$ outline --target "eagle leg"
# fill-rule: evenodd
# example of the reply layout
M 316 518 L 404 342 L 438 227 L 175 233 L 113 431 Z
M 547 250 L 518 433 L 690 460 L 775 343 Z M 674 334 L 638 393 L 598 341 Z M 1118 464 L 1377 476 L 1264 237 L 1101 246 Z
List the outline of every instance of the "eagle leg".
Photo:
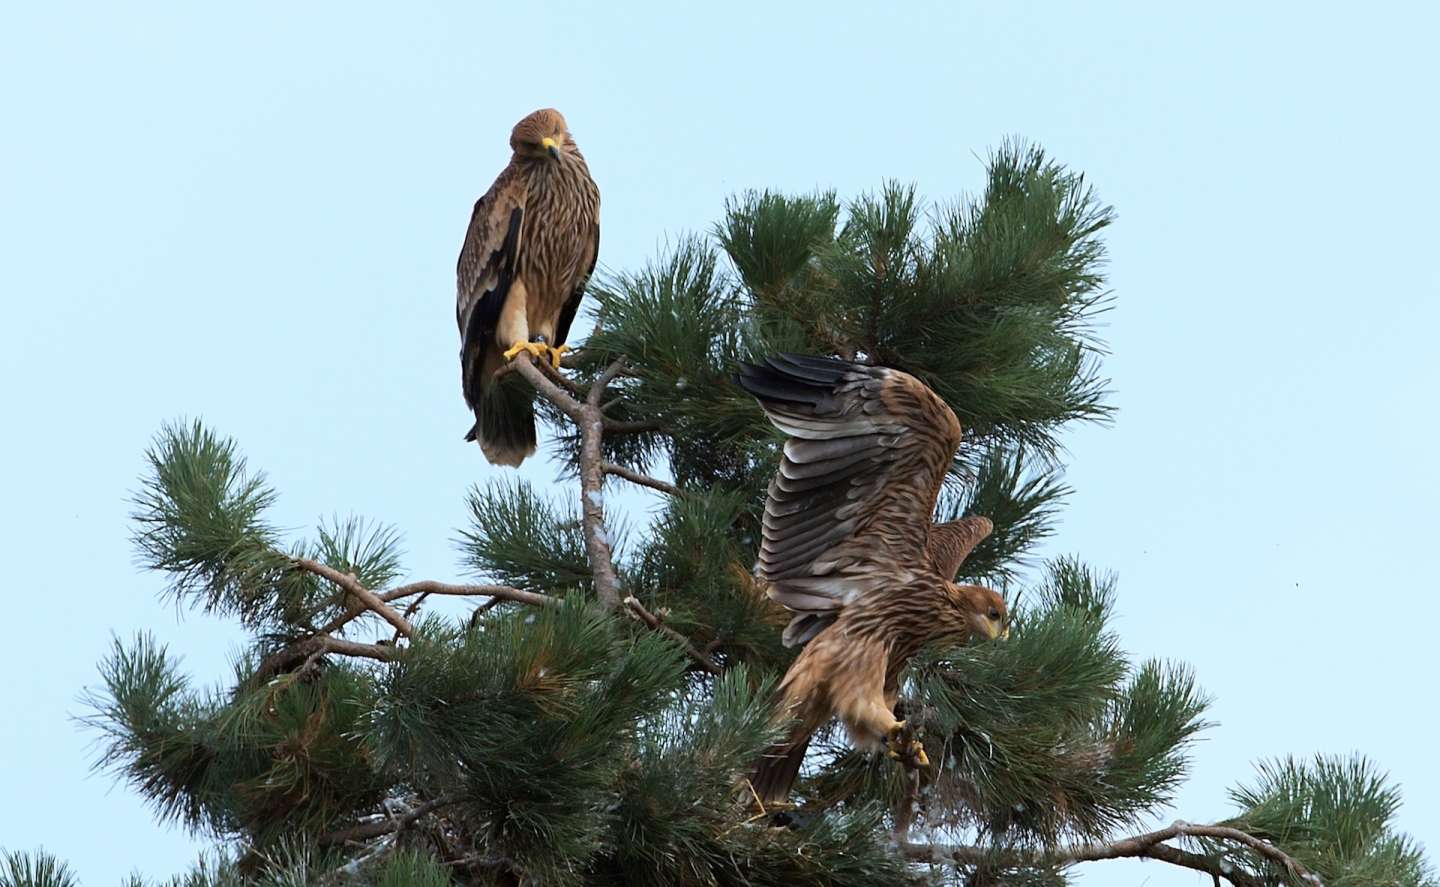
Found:
M 887 757 L 898 759 L 909 769 L 927 766 L 930 764 L 922 743 L 915 736 L 915 731 L 904 721 L 897 721 L 889 730 L 884 740 Z
M 564 353 L 571 351 L 569 346 L 563 344 L 549 348 L 550 356 L 553 367 L 558 370 L 561 366 L 561 361 Z

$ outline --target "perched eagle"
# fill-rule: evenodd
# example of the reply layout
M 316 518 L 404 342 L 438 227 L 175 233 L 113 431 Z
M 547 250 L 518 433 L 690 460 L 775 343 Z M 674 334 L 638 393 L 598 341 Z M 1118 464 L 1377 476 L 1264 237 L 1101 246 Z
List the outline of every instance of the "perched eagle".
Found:
M 599 192 L 561 114 L 553 109 L 541 109 L 525 117 L 514 127 L 509 141 L 513 152 L 510 162 L 475 205 L 457 265 L 457 320 L 460 332 L 463 394 L 476 419 L 465 440 L 478 440 L 488 461 L 516 467 L 537 448 L 532 389 L 520 377 L 494 378 L 504 362 L 524 350 L 558 364 L 568 332 L 597 259 L 599 236 Z
M 932 641 L 1000 637 L 1006 630 L 1006 603 L 993 589 L 952 583 L 961 561 L 992 528 L 989 520 L 975 517 L 935 527 L 931 518 L 945 474 L 961 440 L 961 426 L 951 409 L 924 384 L 902 371 L 819 358 L 783 354 L 742 368 L 736 382 L 757 398 L 771 422 L 788 435 L 779 471 L 770 486 L 764 514 L 759 570 L 771 597 L 796 613 L 783 635 L 786 645 L 806 644 L 784 677 L 778 691 L 782 711 L 797 720 L 790 737 L 761 760 L 752 784 L 764 804 L 784 801 L 796 776 L 812 733 L 835 714 L 860 744 L 883 742 L 890 754 L 915 765 L 927 764 L 922 747 L 893 715 L 901 671 L 914 652 Z

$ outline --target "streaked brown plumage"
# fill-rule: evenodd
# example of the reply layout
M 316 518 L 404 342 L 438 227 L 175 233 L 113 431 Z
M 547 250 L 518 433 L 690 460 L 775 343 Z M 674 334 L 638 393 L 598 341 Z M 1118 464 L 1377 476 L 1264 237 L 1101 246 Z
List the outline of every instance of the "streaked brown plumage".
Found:
M 526 116 L 514 127 L 509 141 L 513 151 L 510 162 L 475 205 L 457 265 L 457 321 L 461 336 L 462 390 L 477 420 L 465 440 L 478 440 L 487 459 L 496 464 L 517 466 L 536 449 L 533 392 L 520 378 L 493 379 L 504 362 L 523 350 L 558 361 L 599 252 L 599 192 L 560 112 L 543 109 Z
M 834 714 L 845 723 L 855 741 L 865 744 L 884 742 L 892 753 L 925 764 L 923 752 L 893 715 L 901 670 L 916 651 L 931 641 L 1001 636 L 1006 624 L 1005 602 L 993 589 L 952 583 L 963 557 L 991 530 L 990 520 L 975 517 L 934 527 L 931 517 L 943 479 L 961 440 L 961 426 L 950 408 L 921 382 L 898 370 L 783 354 L 742 370 L 736 381 L 759 400 L 771 422 L 790 436 L 766 502 L 759 570 L 771 597 L 796 613 L 783 635 L 786 645 L 807 644 L 778 687 L 782 711 L 797 720 L 789 738 L 761 761 L 752 784 L 765 804 L 784 800 L 802 762 L 810 735 Z

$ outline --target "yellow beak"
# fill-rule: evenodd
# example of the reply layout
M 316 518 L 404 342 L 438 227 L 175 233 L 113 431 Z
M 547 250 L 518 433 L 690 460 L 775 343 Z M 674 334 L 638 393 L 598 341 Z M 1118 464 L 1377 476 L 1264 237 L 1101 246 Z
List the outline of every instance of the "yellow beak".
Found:
M 542 145 L 552 158 L 559 158 L 559 146 L 555 139 L 550 137 L 545 137 L 541 143 Z

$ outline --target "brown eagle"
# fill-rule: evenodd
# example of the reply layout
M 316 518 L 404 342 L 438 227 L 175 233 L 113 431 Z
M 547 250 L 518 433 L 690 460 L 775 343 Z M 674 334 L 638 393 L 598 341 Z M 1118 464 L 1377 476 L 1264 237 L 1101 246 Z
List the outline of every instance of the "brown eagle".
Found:
M 943 479 L 961 440 L 961 427 L 952 410 L 924 384 L 902 371 L 813 357 L 778 355 L 759 365 L 744 365 L 736 381 L 757 398 L 769 419 L 788 436 L 779 472 L 770 485 L 764 515 L 759 570 L 771 597 L 796 613 L 783 635 L 786 645 L 806 644 L 777 689 L 782 712 L 796 720 L 789 738 L 760 761 L 752 783 L 765 804 L 784 801 L 796 776 L 812 733 L 834 714 L 860 744 L 884 743 L 889 753 L 914 765 L 928 764 L 922 747 L 893 715 L 901 670 L 916 651 L 932 641 L 999 637 L 1006 632 L 1007 614 L 1004 598 L 989 588 L 952 583 L 961 561 L 991 530 L 990 520 L 975 517 L 935 527 L 931 519 Z
M 599 236 L 599 192 L 560 112 L 544 108 L 525 117 L 514 128 L 510 137 L 511 161 L 475 205 L 457 264 L 457 320 L 461 337 L 462 389 L 476 420 L 465 440 L 478 440 L 486 459 L 495 464 L 517 466 L 537 448 L 532 389 L 518 377 L 494 379 L 502 364 L 524 350 L 558 365 L 568 333 L 597 260 Z

